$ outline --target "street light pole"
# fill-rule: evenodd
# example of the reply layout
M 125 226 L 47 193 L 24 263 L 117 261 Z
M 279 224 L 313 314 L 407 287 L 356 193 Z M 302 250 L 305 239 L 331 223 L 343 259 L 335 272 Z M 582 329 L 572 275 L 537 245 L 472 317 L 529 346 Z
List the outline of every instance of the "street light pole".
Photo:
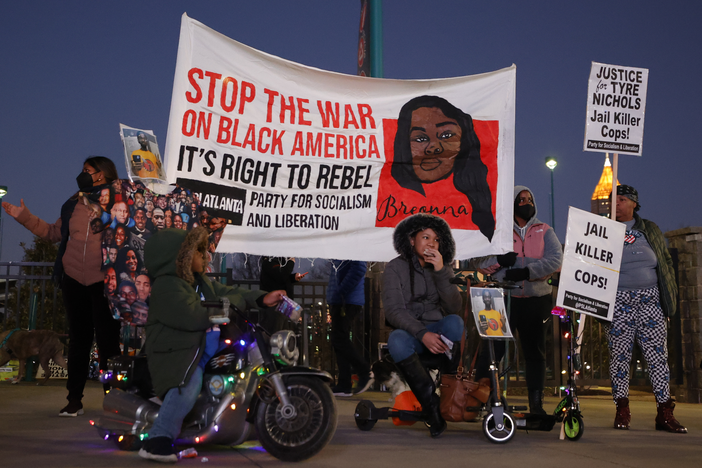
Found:
M 8 190 L 6 186 L 0 186 L 0 259 L 1 261 L 2 251 L 2 237 L 3 233 L 2 214 L 2 205 L 1 207 L 2 198 L 6 195 Z
M 554 184 L 554 170 L 557 165 L 557 161 L 555 157 L 551 156 L 545 158 L 545 162 L 546 166 L 550 169 L 551 175 L 551 227 L 555 230 L 555 207 Z

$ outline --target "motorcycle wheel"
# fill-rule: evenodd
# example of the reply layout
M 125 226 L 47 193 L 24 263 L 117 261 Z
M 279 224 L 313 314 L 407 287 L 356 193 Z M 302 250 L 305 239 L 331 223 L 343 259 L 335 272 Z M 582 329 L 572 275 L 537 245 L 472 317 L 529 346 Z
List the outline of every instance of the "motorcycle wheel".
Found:
M 287 390 L 292 404 L 297 412 L 293 419 L 285 419 L 280 412 L 280 401 L 276 399 L 270 404 L 260 401 L 255 418 L 255 425 L 261 445 L 270 454 L 283 461 L 301 461 L 311 457 L 324 448 L 335 433 L 337 422 L 336 402 L 330 387 L 319 379 L 300 376 L 291 376 L 286 381 Z

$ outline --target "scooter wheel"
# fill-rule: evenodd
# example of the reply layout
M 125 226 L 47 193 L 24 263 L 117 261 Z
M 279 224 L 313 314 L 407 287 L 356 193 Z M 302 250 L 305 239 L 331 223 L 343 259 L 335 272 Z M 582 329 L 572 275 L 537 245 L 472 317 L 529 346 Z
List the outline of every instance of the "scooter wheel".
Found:
M 584 424 L 582 418 L 579 414 L 568 413 L 565 418 L 563 422 L 564 426 L 564 433 L 567 439 L 572 441 L 576 441 L 580 439 L 584 431 Z
M 486 415 L 483 421 L 483 431 L 488 440 L 494 443 L 507 443 L 514 435 L 516 428 L 514 421 L 511 415 L 507 413 L 503 413 L 503 425 L 501 429 L 498 429 L 493 413 L 491 412 Z
M 270 404 L 263 401 L 258 405 L 255 418 L 255 427 L 262 446 L 270 454 L 283 461 L 300 461 L 310 458 L 324 448 L 335 433 L 337 422 L 337 414 L 336 401 L 330 387 L 319 378 L 300 376 L 288 376 L 285 382 L 289 398 L 295 410 L 294 416 L 286 418 L 282 412 L 280 401 L 276 400 Z
M 359 429 L 363 431 L 369 431 L 373 428 L 377 421 L 377 419 L 373 419 L 370 417 L 371 413 L 375 408 L 372 402 L 365 400 L 361 400 L 356 407 L 354 415 L 356 424 Z

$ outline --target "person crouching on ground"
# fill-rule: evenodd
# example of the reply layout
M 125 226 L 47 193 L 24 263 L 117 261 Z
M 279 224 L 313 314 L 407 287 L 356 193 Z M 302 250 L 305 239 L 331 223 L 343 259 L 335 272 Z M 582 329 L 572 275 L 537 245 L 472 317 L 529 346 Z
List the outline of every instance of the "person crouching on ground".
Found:
M 219 349 L 219 328 L 209 322 L 210 312 L 199 303 L 203 300 L 215 300 L 223 296 L 228 297 L 231 303 L 242 310 L 248 307 L 273 307 L 280 302 L 286 291 L 281 290 L 268 293 L 230 287 L 211 281 L 203 275 L 209 234 L 205 228 L 199 227 L 189 232 L 177 229 L 165 229 L 154 234 L 145 244 L 145 264 L 152 278 L 150 305 L 146 328 L 146 346 L 149 369 L 156 394 L 163 402 L 155 422 L 139 455 L 144 458 L 162 462 L 177 462 L 177 457 L 173 449 L 173 442 L 180 432 L 184 417 L 191 411 L 201 390 L 203 371 L 206 363 Z
M 417 214 L 402 221 L 396 226 L 393 236 L 393 245 L 399 256 L 388 263 L 383 274 L 382 300 L 386 319 L 394 329 L 388 337 L 388 348 L 391 356 L 402 373 L 421 406 L 432 437 L 439 437 L 446 428 L 446 423 L 441 415 L 439 398 L 435 391 L 435 383 L 419 359 L 419 355 L 428 353 L 435 354 L 445 353 L 449 348 L 441 339 L 441 334 L 455 343 L 461 341 L 465 323 L 458 314 L 462 307 L 462 300 L 457 287 L 449 282 L 454 276 L 450 263 L 455 255 L 455 243 L 448 225 L 442 218 L 426 214 Z

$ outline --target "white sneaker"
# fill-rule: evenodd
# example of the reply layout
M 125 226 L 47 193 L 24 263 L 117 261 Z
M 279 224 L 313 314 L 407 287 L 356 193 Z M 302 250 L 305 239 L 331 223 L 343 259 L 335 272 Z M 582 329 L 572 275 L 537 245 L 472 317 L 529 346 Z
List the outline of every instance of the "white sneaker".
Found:
M 174 463 L 178 461 L 178 458 L 173 448 L 173 441 L 167 437 L 156 437 L 151 439 L 147 439 L 144 443 L 143 447 L 139 450 L 139 456 L 143 458 L 166 463 Z
M 59 417 L 76 417 L 79 415 L 83 415 L 84 411 L 81 403 L 70 402 L 67 406 L 60 410 Z

